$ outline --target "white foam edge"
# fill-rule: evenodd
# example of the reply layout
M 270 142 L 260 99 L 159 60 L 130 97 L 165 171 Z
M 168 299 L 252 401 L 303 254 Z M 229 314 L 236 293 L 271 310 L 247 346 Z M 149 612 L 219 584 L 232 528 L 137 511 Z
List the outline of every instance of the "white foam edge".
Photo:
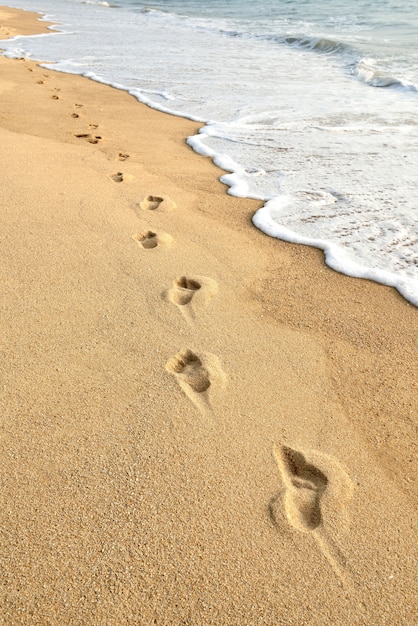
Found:
M 267 198 L 256 195 L 250 193 L 244 176 L 249 173 L 244 168 L 236 163 L 229 155 L 223 153 L 219 153 L 206 145 L 203 140 L 206 137 L 210 136 L 210 133 L 205 132 L 210 124 L 209 122 L 206 126 L 199 130 L 199 134 L 187 138 L 187 144 L 191 146 L 194 151 L 200 155 L 210 157 L 216 166 L 228 172 L 220 177 L 220 181 L 229 187 L 228 194 L 233 196 L 260 200 L 264 200 Z
M 1 55 L 10 58 L 14 58 L 18 54 L 12 50 L 8 51 L 8 47 L 15 42 L 20 42 L 21 40 L 31 38 L 31 39 L 48 37 L 51 35 L 59 35 L 70 34 L 72 33 L 56 30 L 46 33 L 41 33 L 30 35 L 16 35 L 8 39 L 0 40 L 2 52 Z M 26 55 L 29 59 L 29 53 L 25 53 L 25 57 Z M 50 26 L 47 28 L 51 29 L 54 27 Z
M 76 66 L 71 59 L 56 61 L 44 61 L 38 65 L 43 68 L 63 73 L 79 75 L 120 90 L 127 92 L 134 97 L 140 102 L 156 110 L 172 115 L 185 118 L 198 123 L 206 123 L 200 117 L 186 114 L 152 101 L 146 94 L 146 90 L 142 90 L 137 88 L 131 89 L 120 83 L 112 82 L 101 77 L 94 72 L 82 70 L 83 65 Z M 62 35 L 73 34 L 72 31 L 65 31 L 61 29 L 55 30 L 50 33 L 42 33 L 34 35 L 17 35 L 12 38 L 1 40 L 1 56 L 8 58 L 18 58 L 23 56 L 32 60 L 32 53 L 23 47 L 12 47 L 12 43 L 22 43 L 23 40 L 27 41 L 33 38 L 47 37 L 51 35 Z M 170 95 L 164 92 L 152 91 L 153 95 L 159 96 L 167 101 L 172 99 Z M 48 28 L 58 28 L 57 26 L 51 27 Z M 49 19 L 45 17 L 41 19 Z
M 273 206 L 277 207 L 278 203 L 283 206 L 288 203 L 288 197 L 275 197 L 270 200 L 254 214 L 252 221 L 255 226 L 267 235 L 288 242 L 323 249 L 326 265 L 338 272 L 354 278 L 366 279 L 387 286 L 395 288 L 408 302 L 418 307 L 418 284 L 416 280 L 401 279 L 393 273 L 378 269 L 366 267 L 351 260 L 340 246 L 325 240 L 305 237 L 281 225 L 272 218 L 271 213 Z
M 395 288 L 408 302 L 418 307 L 418 285 L 416 281 L 401 278 L 390 272 L 361 265 L 351 260 L 342 248 L 336 244 L 326 240 L 305 237 L 281 225 L 271 218 L 272 209 L 288 205 L 291 200 L 290 196 L 284 195 L 276 196 L 267 200 L 261 209 L 256 212 L 252 219 L 253 224 L 266 235 L 292 243 L 318 248 L 323 250 L 327 266 L 338 272 L 351 277 L 369 280 L 386 286 Z M 217 166 L 230 172 L 222 176 L 219 180 L 229 186 L 228 194 L 239 197 L 250 198 L 258 200 L 266 200 L 266 197 L 248 194 L 248 187 L 243 177 L 246 173 L 244 169 L 237 164 L 227 155 L 217 153 L 203 142 L 202 138 L 210 136 L 211 132 L 207 133 L 203 127 L 199 134 L 188 138 L 187 143 L 199 154 L 210 157 Z
M 38 62 L 38 59 L 32 59 L 32 53 L 28 52 L 24 47 L 12 49 L 11 45 L 15 43 L 21 43 L 28 40 L 49 37 L 52 35 L 56 36 L 73 34 L 73 31 L 65 31 L 62 26 L 56 23 L 54 17 L 50 15 L 43 15 L 36 20 L 42 22 L 44 21 L 55 22 L 46 27 L 51 32 L 33 34 L 29 35 L 18 34 L 8 39 L 0 40 L 1 56 L 8 58 L 17 58 L 22 57 Z M 50 64 L 40 64 L 40 66 L 50 69 L 53 69 L 53 62 Z

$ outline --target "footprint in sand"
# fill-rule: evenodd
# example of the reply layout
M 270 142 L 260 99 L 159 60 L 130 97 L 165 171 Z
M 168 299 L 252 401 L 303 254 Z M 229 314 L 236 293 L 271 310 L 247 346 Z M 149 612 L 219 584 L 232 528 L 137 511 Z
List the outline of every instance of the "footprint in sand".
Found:
M 8 27 L 2 26 L 0 24 L 0 35 L 3 37 L 0 37 L 1 38 L 7 38 L 12 37 L 16 34 L 16 30 Z
M 71 113 L 71 117 L 75 119 L 80 117 L 79 114 L 75 113 Z
M 108 175 L 111 180 L 116 183 L 127 182 L 131 182 L 134 180 L 134 176 L 130 174 L 127 174 L 119 171 Z
M 206 306 L 212 298 L 217 294 L 218 288 L 217 282 L 207 277 L 199 276 L 180 276 L 174 280 L 171 288 L 163 292 L 162 296 L 165 300 L 174 304 L 180 308 L 181 312 L 187 316 L 193 317 L 198 308 Z
M 167 196 L 160 196 L 148 195 L 144 200 L 139 203 L 140 208 L 144 210 L 170 210 L 176 208 L 176 204 Z
M 165 233 L 157 233 L 147 230 L 137 234 L 133 235 L 133 239 L 144 249 L 151 249 L 155 248 L 161 244 L 166 246 L 170 246 L 173 241 L 172 237 Z
M 110 174 L 109 177 L 113 182 L 118 183 L 123 182 L 124 178 L 124 174 L 121 172 L 115 172 L 117 173 Z
M 202 363 L 201 359 L 194 353 L 188 349 L 183 352 L 181 352 L 167 362 L 166 367 L 168 371 L 178 376 L 180 380 L 187 384 L 192 390 L 198 393 L 203 393 L 210 387 L 211 383 L 209 373 Z
M 124 161 L 128 159 L 130 155 L 126 153 L 119 152 L 116 158 L 116 160 L 120 161 Z
M 170 373 L 174 375 L 181 388 L 193 403 L 203 412 L 210 410 L 211 406 L 211 394 L 217 390 L 223 390 L 226 383 L 226 376 L 216 355 L 206 353 L 199 356 L 189 349 L 180 352 L 166 363 L 166 370 Z
M 92 144 L 97 144 L 102 138 L 101 136 L 89 134 L 90 133 L 82 133 L 73 135 L 77 138 L 82 138 L 86 139 L 86 141 Z
M 183 306 L 190 303 L 197 291 L 201 289 L 202 285 L 200 281 L 184 276 L 179 277 L 174 280 L 172 289 L 169 290 L 169 298 L 175 305 Z
M 318 527 L 322 521 L 320 502 L 328 484 L 328 479 L 322 471 L 313 465 L 307 462 L 303 454 L 286 446 L 274 449 L 274 455 L 280 470 L 285 488 L 284 501 L 284 506 L 287 518 L 292 525 L 299 530 L 305 532 L 310 531 Z
M 334 500 L 334 508 L 341 513 L 352 496 L 353 484 L 348 475 L 336 460 L 322 453 L 311 451 L 308 455 L 313 458 L 312 462 L 301 452 L 286 446 L 276 446 L 272 451 L 280 471 L 284 486 L 284 492 L 281 499 L 288 522 L 296 529 L 304 533 L 311 533 L 316 540 L 320 549 L 344 584 L 347 584 L 346 567 L 346 561 L 341 551 L 330 536 L 324 526 L 323 500 L 326 495 L 330 495 L 330 501 Z M 275 508 L 280 499 L 277 495 L 270 503 L 270 514 L 274 522 L 277 523 Z

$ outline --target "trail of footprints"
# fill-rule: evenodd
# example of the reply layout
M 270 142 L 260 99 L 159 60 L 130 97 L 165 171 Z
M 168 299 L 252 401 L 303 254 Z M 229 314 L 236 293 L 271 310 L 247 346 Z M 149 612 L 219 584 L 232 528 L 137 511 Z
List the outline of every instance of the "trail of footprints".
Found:
M 341 510 L 347 505 L 352 495 L 353 485 L 348 475 L 335 459 L 314 451 L 307 453 L 282 445 L 273 447 L 273 452 L 283 483 L 283 490 L 271 500 L 269 507 L 270 516 L 275 525 L 279 526 L 283 512 L 287 521 L 296 531 L 313 536 L 322 552 L 343 584 L 347 584 L 346 565 L 343 555 L 325 529 L 326 513 L 323 502 L 331 491 Z M 223 389 L 226 384 L 226 376 L 216 355 L 206 353 L 198 355 L 189 349 L 184 349 L 168 360 L 165 367 L 167 372 L 174 376 L 183 391 L 202 413 L 210 409 L 210 392 L 213 385 Z M 162 293 L 163 299 L 179 308 L 188 321 L 193 320 L 200 308 L 205 306 L 216 295 L 218 288 L 217 282 L 204 276 L 184 275 L 175 278 L 171 286 Z M 170 246 L 174 239 L 166 233 L 157 233 L 151 230 L 145 230 L 132 236 L 142 249 L 149 251 L 157 248 Z M 146 211 L 171 211 L 177 206 L 168 196 L 148 195 L 139 204 L 140 209 Z M 102 140 L 102 136 L 93 132 L 99 127 L 95 124 L 89 124 L 88 132 L 74 133 L 75 137 L 96 145 Z M 115 183 L 124 182 L 124 172 L 118 171 L 108 176 Z M 79 119 L 83 105 L 76 103 L 70 116 L 74 119 Z M 129 158 L 129 153 L 119 152 L 115 160 L 122 162 Z M 59 100 L 58 89 L 54 89 L 52 99 Z M 36 83 L 43 84 L 48 75 L 44 74 Z
M 166 370 L 174 375 L 180 386 L 186 394 L 201 411 L 210 406 L 209 392 L 212 385 L 224 387 L 226 379 L 218 358 L 214 355 L 208 354 L 198 356 L 188 348 L 169 360 L 166 365 Z M 193 320 L 200 309 L 208 304 L 211 299 L 216 295 L 218 288 L 216 281 L 202 276 L 182 276 L 174 278 L 172 285 L 162 293 L 163 299 L 179 308 L 188 321 Z M 169 247 L 173 244 L 173 239 L 169 234 L 162 232 L 155 232 L 151 229 L 134 234 L 133 238 L 143 250 L 150 251 L 158 248 Z M 149 212 L 157 211 L 161 212 L 170 211 L 176 208 L 176 204 L 169 197 L 149 194 L 138 204 L 141 210 Z M 92 145 L 97 144 L 103 139 L 102 135 L 97 133 L 98 125 L 91 122 L 85 130 L 73 133 L 75 138 L 84 140 Z M 74 103 L 73 111 L 69 114 L 71 118 L 78 121 L 84 114 L 82 103 Z M 113 183 L 123 183 L 127 178 L 123 171 L 117 171 L 107 175 Z M 129 154 L 119 151 L 115 160 L 123 162 L 129 158 Z M 37 83 L 43 86 L 49 74 L 43 74 Z M 55 88 L 51 97 L 58 100 L 60 90 Z
M 39 85 L 43 85 L 48 83 L 49 74 L 48 74 L 43 73 L 41 78 L 34 82 Z M 57 94 L 62 90 L 59 88 L 53 88 L 52 90 L 53 92 L 50 98 L 55 100 L 59 100 L 60 98 L 61 97 Z M 29 72 L 33 72 L 33 68 L 28 68 Z M 21 57 L 20 61 L 21 60 L 25 61 L 25 59 Z
M 82 139 L 93 145 L 97 144 L 103 140 L 102 135 L 95 133 L 98 128 L 98 124 L 92 123 L 88 124 L 88 128 L 80 132 L 73 133 L 73 136 L 78 139 Z M 120 171 L 116 171 L 108 175 L 109 179 L 116 183 L 120 183 L 124 181 L 129 180 L 132 176 L 127 175 Z M 79 103 L 74 103 L 74 110 L 69 114 L 72 119 L 79 120 L 82 114 L 83 104 Z M 35 81 L 38 85 L 44 85 L 48 83 L 49 74 L 43 72 L 42 77 Z M 115 160 L 123 162 L 129 159 L 129 154 L 123 152 L 119 152 L 116 157 Z M 58 100 L 60 99 L 59 92 L 62 90 L 58 88 L 53 88 L 51 98 L 51 99 Z M 144 207 L 145 208 L 157 208 L 158 204 L 164 200 L 161 198 L 153 198 L 150 204 L 156 206 Z M 29 72 L 33 72 L 33 68 L 27 68 Z M 26 61 L 26 59 L 22 57 L 18 60 Z M 176 204 L 172 203 L 174 207 Z M 168 204 L 172 202 L 170 200 Z
M 270 501 L 269 512 L 274 525 L 280 526 L 283 515 L 288 524 L 298 532 L 314 537 L 320 550 L 344 585 L 348 584 L 347 570 L 344 556 L 327 531 L 327 508 L 334 502 L 333 510 L 342 514 L 352 495 L 353 485 L 349 476 L 335 459 L 316 451 L 301 451 L 285 445 L 272 448 L 284 488 Z M 216 355 L 207 353 L 197 354 L 187 347 L 168 360 L 165 368 L 175 379 L 184 393 L 202 413 L 211 412 L 211 392 L 214 387 L 223 390 L 226 384 L 226 376 Z M 161 293 L 163 300 L 177 307 L 188 322 L 193 322 L 199 312 L 216 295 L 218 288 L 217 282 L 205 276 L 183 275 L 174 278 L 171 286 Z M 135 234 L 133 238 L 143 250 L 150 251 L 171 246 L 174 240 L 169 234 L 149 229 Z M 139 204 L 139 208 L 149 213 L 175 210 L 176 205 L 169 197 L 149 194 Z M 90 123 L 87 130 L 73 135 L 92 144 L 98 144 L 103 137 L 96 133 L 98 125 Z M 115 183 L 122 183 L 127 178 L 121 170 L 107 175 Z M 83 108 L 83 104 L 75 104 L 71 117 L 75 120 L 79 120 Z M 124 162 L 129 158 L 129 154 L 120 151 L 114 160 Z M 42 85 L 49 75 L 43 74 L 37 83 Z M 58 89 L 54 89 L 51 98 L 59 100 Z
M 323 499 L 331 492 L 338 494 L 338 505 L 342 509 L 351 497 L 352 483 L 349 477 L 334 459 L 311 451 L 311 456 L 320 461 L 319 466 L 301 451 L 282 445 L 274 448 L 273 453 L 279 469 L 284 488 L 280 496 L 273 498 L 270 504 L 270 514 L 273 520 L 277 524 L 278 513 L 276 509 L 283 510 L 288 523 L 296 530 L 302 533 L 311 533 L 336 574 L 345 585 L 347 584 L 346 565 L 343 555 L 326 530 L 326 514 L 323 510 Z M 210 406 L 209 392 L 215 381 L 220 388 L 225 385 L 226 378 L 219 361 L 215 355 L 197 355 L 189 348 L 178 353 L 166 363 L 166 370 L 174 376 L 182 390 L 201 411 Z M 175 305 L 188 316 L 194 314 L 197 302 L 201 306 L 209 301 L 217 292 L 217 283 L 207 277 L 183 275 L 174 279 L 171 287 L 163 293 L 163 299 Z M 147 231 L 133 236 L 145 249 L 156 248 L 162 237 L 151 231 Z M 147 196 L 139 206 L 145 210 L 155 210 L 162 206 L 165 200 L 158 196 Z
M 90 123 L 85 131 L 73 134 L 75 138 L 82 139 L 91 144 L 97 144 L 103 140 L 102 135 L 94 133 L 99 127 L 99 125 L 94 123 Z M 108 175 L 109 179 L 116 183 L 120 183 L 129 179 L 133 177 L 128 175 L 123 172 L 117 171 Z M 80 103 L 74 103 L 74 110 L 70 113 L 70 117 L 76 120 L 80 119 L 84 106 Z M 119 151 L 115 158 L 116 161 L 124 162 L 131 157 L 128 153 Z
M 352 496 L 353 484 L 348 475 L 336 460 L 316 451 L 303 452 L 284 445 L 274 447 L 273 454 L 277 464 L 283 485 L 283 490 L 270 501 L 269 509 L 270 517 L 276 526 L 280 525 L 283 514 L 289 525 L 298 532 L 313 537 L 343 584 L 347 584 L 346 565 L 343 555 L 326 530 L 327 507 L 324 502 L 334 500 L 334 513 L 339 507 L 341 514 Z M 185 394 L 202 413 L 211 411 L 210 395 L 213 388 L 225 389 L 227 379 L 217 355 L 207 353 L 197 354 L 187 347 L 168 360 L 165 367 L 167 372 L 173 376 Z M 194 275 L 182 275 L 173 279 L 172 285 L 162 293 L 162 298 L 167 302 L 176 306 L 188 321 L 193 321 L 202 307 L 206 306 L 218 291 L 217 282 L 207 277 Z M 150 229 L 134 234 L 133 238 L 141 248 L 147 252 L 172 245 L 173 239 L 168 233 L 156 232 Z M 139 208 L 149 213 L 175 210 L 176 205 L 169 197 L 149 194 L 139 204 Z M 103 137 L 96 133 L 99 125 L 90 123 L 85 131 L 73 134 L 77 138 L 96 145 Z M 121 170 L 107 175 L 115 183 L 121 183 L 127 178 Z M 76 103 L 70 117 L 77 121 L 83 113 L 83 105 Z M 120 151 L 116 156 L 115 161 L 124 162 L 129 158 L 129 154 Z M 51 98 L 59 100 L 58 89 L 54 89 Z M 44 73 L 37 84 L 43 84 L 48 75 Z
M 222 389 L 225 385 L 226 378 L 218 358 L 212 354 L 195 354 L 191 349 L 186 349 L 173 356 L 166 364 L 166 370 L 174 376 L 180 387 L 200 411 L 207 412 L 211 407 L 210 395 L 212 386 Z M 179 308 L 188 321 L 192 321 L 200 309 L 208 304 L 217 292 L 219 288 L 215 280 L 201 276 L 188 276 L 184 275 L 175 278 L 171 286 L 162 293 L 162 298 L 167 302 L 173 304 Z M 168 247 L 172 245 L 173 239 L 169 234 L 150 230 L 146 230 L 133 235 L 133 238 L 143 250 L 154 250 L 159 247 Z M 141 210 L 149 212 L 157 211 L 159 212 L 170 211 L 176 208 L 176 204 L 168 196 L 148 195 L 138 204 Z
M 87 127 L 83 132 L 73 133 L 75 138 L 82 139 L 86 141 L 91 144 L 97 144 L 104 138 L 100 135 L 93 132 L 99 128 L 98 124 L 93 123 L 89 123 Z M 83 116 L 85 116 L 84 105 L 80 103 L 75 103 L 73 106 L 74 110 L 68 115 L 75 120 L 79 120 Z
M 283 490 L 271 500 L 269 508 L 270 516 L 276 526 L 279 526 L 282 513 L 289 524 L 298 532 L 311 535 L 343 585 L 349 585 L 345 558 L 327 530 L 326 507 L 323 502 L 328 498 L 328 507 L 334 502 L 334 509 L 342 513 L 352 495 L 353 485 L 348 475 L 336 460 L 316 451 L 302 452 L 285 445 L 274 446 L 273 453 L 283 482 Z M 166 362 L 166 370 L 175 377 L 180 387 L 201 412 L 211 408 L 209 395 L 213 385 L 223 388 L 226 383 L 226 376 L 217 357 L 210 354 L 198 355 L 188 348 L 179 352 Z M 172 284 L 162 295 L 164 300 L 177 306 L 188 319 L 193 319 L 200 307 L 206 304 L 216 295 L 218 288 L 216 281 L 206 277 L 190 275 L 183 275 L 174 279 Z M 150 230 L 132 236 L 140 246 L 147 250 L 155 249 L 161 244 L 167 242 L 168 235 L 154 232 Z M 175 208 L 175 204 L 168 198 L 149 194 L 139 205 L 142 210 L 151 211 Z

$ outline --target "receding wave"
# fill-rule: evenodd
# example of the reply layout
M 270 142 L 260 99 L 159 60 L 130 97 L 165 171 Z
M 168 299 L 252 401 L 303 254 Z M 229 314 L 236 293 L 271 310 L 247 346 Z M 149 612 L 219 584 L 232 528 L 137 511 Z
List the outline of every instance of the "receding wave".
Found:
M 361 51 L 354 46 L 332 38 L 312 35 L 291 35 L 283 36 L 266 33 L 251 33 L 239 30 L 219 28 L 219 24 L 207 20 L 205 26 L 200 20 L 196 25 L 201 29 L 216 32 L 222 36 L 249 40 L 253 39 L 267 41 L 277 45 L 282 45 L 300 50 L 307 50 L 317 54 L 335 56 L 341 66 L 342 70 L 359 81 L 371 87 L 388 88 L 396 88 L 408 91 L 418 91 L 416 86 L 391 74 L 378 66 L 374 59 L 364 58 Z M 140 12 L 155 15 L 167 15 L 167 12 L 162 9 L 143 5 Z M 188 19 L 189 23 L 194 23 L 193 18 L 176 14 L 177 19 Z
M 140 12 L 140 13 L 149 14 L 165 14 L 168 12 L 161 9 L 157 9 L 152 7 L 146 6 L 145 7 L 141 7 Z
M 118 5 L 114 4 L 112 4 L 106 1 L 96 0 L 83 0 L 83 4 L 91 5 L 100 6 L 108 8 L 118 8 Z
M 322 37 L 310 37 L 308 36 L 304 37 L 291 36 L 283 38 L 283 43 L 291 47 L 311 50 L 318 53 L 325 54 L 331 54 L 352 53 L 352 48 L 341 42 Z
M 396 88 L 408 91 L 418 92 L 417 87 L 412 83 L 392 75 L 388 70 L 380 66 L 376 60 L 371 58 L 361 57 L 359 50 L 342 42 L 322 37 L 298 36 L 289 36 L 282 39 L 278 39 L 279 42 L 291 47 L 303 50 L 309 50 L 320 54 L 340 56 L 346 71 L 360 81 L 372 87 L 383 88 Z
M 323 37 L 317 37 L 305 35 L 283 36 L 268 34 L 258 34 L 232 30 L 221 30 L 218 32 L 230 37 L 239 37 L 249 39 L 256 39 L 270 42 L 304 50 L 310 50 L 317 53 L 324 54 L 347 54 L 352 55 L 357 53 L 353 48 L 342 42 Z
M 354 74 L 358 80 L 374 87 L 383 88 L 399 88 L 410 91 L 418 91 L 417 86 L 392 76 L 388 72 L 381 68 L 379 68 L 377 61 L 371 58 L 362 58 L 356 65 L 354 69 Z

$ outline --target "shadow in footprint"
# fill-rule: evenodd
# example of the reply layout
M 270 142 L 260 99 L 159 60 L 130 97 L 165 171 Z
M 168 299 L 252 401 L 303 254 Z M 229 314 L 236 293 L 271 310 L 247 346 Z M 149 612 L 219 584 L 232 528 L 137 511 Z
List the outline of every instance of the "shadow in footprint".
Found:
M 310 452 L 309 455 L 320 463 L 321 468 L 309 461 L 303 453 L 287 446 L 274 446 L 273 453 L 281 474 L 285 490 L 270 501 L 269 510 L 270 517 L 275 525 L 279 526 L 279 518 L 277 513 L 278 505 L 282 501 L 288 522 L 296 529 L 305 533 L 311 533 L 322 552 L 344 585 L 349 585 L 348 571 L 345 557 L 324 524 L 324 513 L 322 509 L 322 502 L 324 495 L 333 491 L 333 498 L 330 493 L 330 500 L 334 499 L 334 512 L 339 511 L 340 514 L 352 495 L 353 485 L 348 475 L 336 460 L 319 452 Z
M 303 454 L 286 446 L 275 448 L 274 455 L 280 470 L 285 487 L 284 504 L 287 517 L 290 523 L 297 529 L 306 532 L 316 528 L 322 523 L 322 518 L 320 504 L 321 498 L 327 487 L 328 480 L 324 473 L 313 465 L 307 462 Z
M 173 242 L 172 237 L 165 233 L 160 233 L 158 234 L 152 231 L 149 230 L 133 235 L 133 239 L 144 249 L 151 249 L 155 248 L 161 244 L 168 246 Z
M 176 375 L 194 391 L 198 393 L 202 393 L 209 389 L 211 383 L 208 371 L 207 371 L 199 357 L 189 349 L 181 352 L 168 361 L 166 367 L 168 371 Z
M 123 182 L 124 178 L 124 176 L 122 172 L 117 172 L 113 174 L 108 175 L 110 176 L 109 177 L 113 182 L 118 183 Z
M 202 413 L 212 412 L 211 401 L 216 398 L 217 392 L 223 392 L 226 382 L 226 376 L 222 369 L 219 359 L 215 355 L 207 353 L 199 356 L 189 349 L 180 352 L 166 363 L 166 370 L 170 373 L 174 375 L 182 390 Z
M 182 277 L 175 279 L 173 287 L 170 291 L 169 295 L 169 299 L 176 305 L 183 306 L 190 303 L 196 292 L 200 289 L 202 285 L 198 281 L 187 277 L 182 275 Z
M 206 306 L 218 291 L 218 284 L 212 279 L 202 276 L 183 276 L 175 278 L 171 288 L 162 293 L 162 297 L 167 301 L 178 306 L 182 314 L 190 321 L 194 318 L 198 310 Z
M 163 201 L 163 198 L 156 196 L 149 195 L 140 203 L 140 207 L 145 210 L 154 210 L 158 208 Z
M 139 203 L 139 207 L 143 210 L 170 210 L 176 208 L 176 204 L 167 196 L 160 196 L 148 195 L 144 200 Z
M 280 513 L 279 508 L 282 504 L 282 491 L 279 491 L 276 495 L 272 497 L 268 505 L 267 509 L 270 520 L 276 529 L 280 528 L 280 522 L 279 524 L 280 517 Z
M 158 246 L 158 239 L 157 234 L 151 231 L 147 231 L 133 236 L 133 237 L 142 247 L 146 249 L 150 249 L 154 248 Z
M 98 136 L 87 133 L 82 133 L 73 135 L 77 138 L 82 138 L 86 139 L 86 141 L 92 144 L 96 144 L 103 138 L 100 136 Z

